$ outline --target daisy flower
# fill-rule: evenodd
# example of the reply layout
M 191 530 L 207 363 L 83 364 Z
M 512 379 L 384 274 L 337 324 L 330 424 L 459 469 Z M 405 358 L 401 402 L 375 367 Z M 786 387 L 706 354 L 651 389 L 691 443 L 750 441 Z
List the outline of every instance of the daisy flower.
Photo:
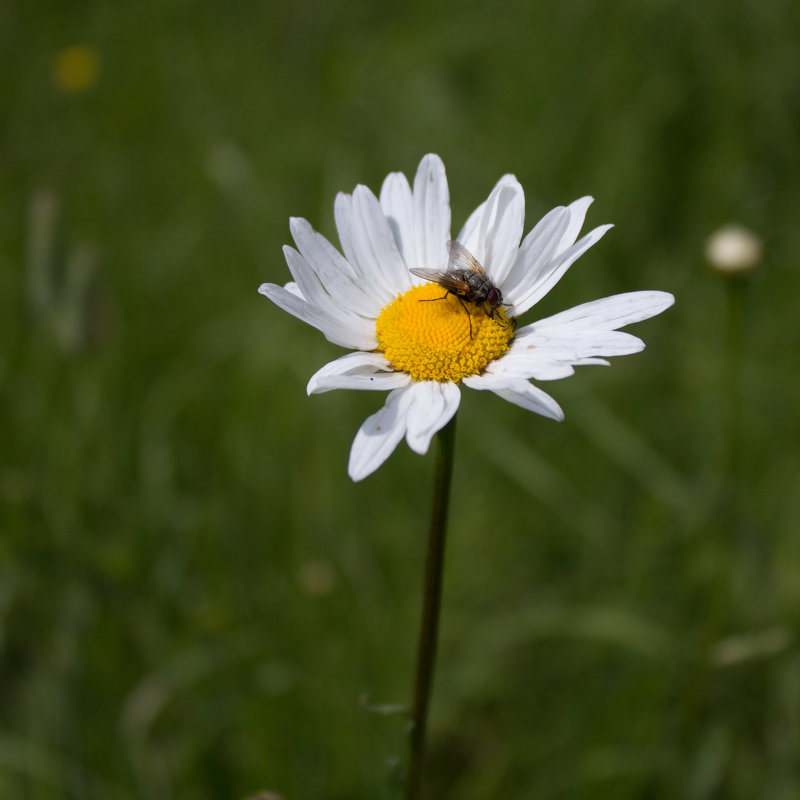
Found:
M 675 302 L 670 293 L 643 290 L 596 300 L 519 328 L 515 322 L 550 290 L 574 262 L 613 226 L 604 224 L 578 239 L 592 197 L 585 197 L 549 212 L 523 239 L 524 190 L 512 174 L 501 178 L 485 202 L 474 211 L 451 245 L 449 192 L 443 162 L 431 153 L 421 160 L 412 188 L 403 173 L 392 173 L 385 179 L 379 197 L 360 184 L 351 194 L 340 193 L 335 200 L 335 219 L 343 254 L 302 218 L 291 218 L 290 229 L 297 247 L 284 246 L 284 255 L 294 280 L 283 287 L 265 282 L 258 290 L 278 306 L 321 331 L 329 341 L 353 351 L 323 366 L 308 382 L 308 395 L 342 388 L 389 392 L 384 406 L 364 422 L 354 440 L 349 458 L 348 475 L 357 482 L 372 473 L 388 458 L 403 437 L 414 452 L 426 454 L 433 435 L 449 422 L 459 407 L 462 386 L 489 391 L 528 410 L 560 422 L 564 414 L 554 399 L 531 381 L 547 381 L 569 377 L 577 365 L 609 364 L 603 357 L 632 354 L 645 348 L 642 340 L 616 329 L 658 314 Z M 450 263 L 451 249 L 460 255 L 466 249 L 482 267 L 491 285 L 499 290 L 503 305 L 475 303 L 411 272 L 415 270 L 445 272 L 457 266 Z

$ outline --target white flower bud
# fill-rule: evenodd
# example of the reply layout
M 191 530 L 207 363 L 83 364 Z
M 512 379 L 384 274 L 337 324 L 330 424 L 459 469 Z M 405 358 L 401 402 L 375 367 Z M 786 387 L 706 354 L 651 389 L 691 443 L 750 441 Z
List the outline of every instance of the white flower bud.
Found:
M 742 274 L 753 270 L 760 264 L 762 255 L 762 244 L 760 238 L 746 227 L 735 224 L 730 224 L 719 229 L 707 239 L 705 251 L 707 260 L 714 269 L 726 274 Z

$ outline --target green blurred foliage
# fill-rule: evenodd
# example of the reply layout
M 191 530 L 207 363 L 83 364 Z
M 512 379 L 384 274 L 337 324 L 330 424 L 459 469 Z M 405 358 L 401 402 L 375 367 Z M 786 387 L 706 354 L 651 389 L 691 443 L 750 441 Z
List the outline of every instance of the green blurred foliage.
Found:
M 438 152 L 449 170 L 455 232 L 504 171 L 516 173 L 528 193 L 527 228 L 549 207 L 593 193 L 589 224 L 617 224 L 542 303 L 542 315 L 615 292 L 657 287 L 677 294 L 675 309 L 635 329 L 649 343 L 646 352 L 548 387 L 568 415 L 560 426 L 480 393 L 466 393 L 461 411 L 440 661 L 432 721 L 430 797 L 445 800 L 497 798 L 796 798 L 800 792 L 800 453 L 800 380 L 796 369 L 800 184 L 800 14 L 789 0 L 528 3 L 214 2 L 68 3 L 10 0 L 0 4 L 0 99 L 0 413 L 0 798 L 242 798 L 269 790 L 295 800 L 395 797 L 404 749 L 404 716 L 383 712 L 409 698 L 431 465 L 402 446 L 372 478 L 354 486 L 344 472 L 350 440 L 382 398 L 349 392 L 304 398 L 309 374 L 341 351 L 255 294 L 259 282 L 289 279 L 281 254 L 290 215 L 304 216 L 334 241 L 333 198 L 361 182 L 377 189 L 388 171 L 412 173 L 424 152 Z M 704 239 L 730 219 L 747 224 L 765 241 L 764 269 L 747 281 L 728 283 L 703 264 Z M 55 70 L 66 47 L 86 45 L 98 57 L 98 72 L 81 91 L 67 91 Z

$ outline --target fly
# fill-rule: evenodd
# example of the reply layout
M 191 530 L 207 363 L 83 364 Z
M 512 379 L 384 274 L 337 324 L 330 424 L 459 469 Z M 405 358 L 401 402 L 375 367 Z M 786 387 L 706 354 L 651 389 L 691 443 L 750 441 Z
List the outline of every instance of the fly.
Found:
M 497 309 L 511 304 L 504 303 L 500 289 L 493 284 L 476 258 L 463 245 L 456 241 L 451 241 L 447 244 L 449 252 L 449 261 L 447 270 L 423 268 L 411 268 L 410 272 L 416 276 L 438 284 L 448 291 L 443 297 L 419 301 L 426 302 L 445 299 L 449 293 L 457 298 L 468 315 L 470 330 L 470 339 L 472 339 L 472 329 L 471 316 L 465 300 L 481 307 L 490 318 L 494 318 Z

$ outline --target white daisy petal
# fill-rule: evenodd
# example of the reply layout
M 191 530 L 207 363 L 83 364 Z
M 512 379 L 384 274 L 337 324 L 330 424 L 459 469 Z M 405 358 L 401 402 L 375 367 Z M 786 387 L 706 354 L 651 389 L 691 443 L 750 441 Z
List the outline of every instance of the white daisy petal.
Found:
M 524 354 L 517 355 L 510 353 L 489 365 L 485 374 L 489 374 L 517 378 L 543 380 L 557 380 L 569 377 L 574 374 L 574 368 L 569 360 L 548 359 L 544 357 Z
M 590 196 L 585 196 L 570 204 L 567 208 L 569 215 L 569 222 L 567 227 L 563 234 L 558 246 L 557 252 L 563 252 L 574 244 L 583 226 L 588 209 L 594 201 L 594 198 Z
M 414 233 L 414 204 L 412 192 L 404 173 L 397 172 L 389 174 L 383 183 L 380 195 L 380 204 L 394 236 L 398 248 L 404 260 L 406 267 L 410 268 L 419 262 L 416 251 L 416 239 Z
M 545 381 L 558 380 L 574 375 L 574 366 L 605 365 L 610 365 L 606 359 L 595 356 L 578 356 L 574 346 L 568 347 L 539 346 L 527 352 L 521 351 L 511 352 L 491 364 L 486 368 L 486 373 Z M 644 345 L 635 348 L 631 347 L 622 352 L 609 352 L 610 347 L 596 348 L 608 355 L 624 355 L 640 351 Z M 590 347 L 586 349 L 594 351 L 595 347 Z
M 379 308 L 383 306 L 395 296 L 395 287 L 389 286 L 372 249 L 368 232 L 364 230 L 356 210 L 353 196 L 340 192 L 336 197 L 334 207 L 335 221 L 343 252 L 353 268 L 358 280 L 369 284 L 379 299 Z
M 436 269 L 445 269 L 448 261 L 448 251 L 446 245 L 450 237 L 451 217 L 449 199 L 449 191 L 444 166 L 440 158 L 432 153 L 422 159 L 415 177 L 413 197 L 414 203 L 414 233 L 417 245 L 415 254 L 418 261 L 408 266 Z
M 572 362 L 574 366 L 590 366 L 594 365 L 605 366 L 611 366 L 610 362 L 604 358 L 592 357 L 585 357 Z
M 364 254 L 363 264 L 368 254 L 372 264 L 372 274 L 378 276 L 392 298 L 399 292 L 411 287 L 411 280 L 404 260 L 396 244 L 395 237 L 377 198 L 366 186 L 357 186 L 353 195 L 353 207 L 357 229 L 365 235 L 358 237 L 357 241 Z
M 334 213 L 335 223 L 344 255 L 358 276 L 365 277 L 368 273 L 363 265 L 359 262 L 354 245 L 355 231 L 355 224 L 353 208 L 353 199 L 351 194 L 340 192 L 336 195 L 334 203 Z
M 412 400 L 408 413 L 408 425 L 406 439 L 410 448 L 418 454 L 426 454 L 433 435 L 443 428 L 454 416 L 459 406 L 461 393 L 457 385 L 453 383 L 441 383 L 433 381 L 425 381 L 413 384 L 410 390 Z
M 316 307 L 325 309 L 331 316 L 344 321 L 358 321 L 366 317 L 374 319 L 378 314 L 374 311 L 375 302 L 358 293 L 353 283 L 346 275 L 327 274 L 327 285 L 322 284 L 322 280 L 300 253 L 289 245 L 284 245 L 283 252 L 289 269 L 296 281 L 300 296 Z
M 283 288 L 287 291 L 302 299 L 305 299 L 300 289 L 296 282 L 287 282 Z
M 526 237 L 519 249 L 516 259 L 502 287 L 506 300 L 513 304 L 519 295 L 536 284 L 546 280 L 549 273 L 558 268 L 561 261 L 557 258 L 574 244 L 584 222 L 587 211 L 593 201 L 593 197 L 585 196 L 565 207 L 557 207 L 543 217 Z M 551 286 L 564 274 L 561 272 L 554 276 Z
M 376 373 L 372 375 L 363 374 L 341 375 L 328 377 L 318 382 L 313 393 L 317 394 L 333 390 L 342 389 L 373 391 L 388 391 L 409 386 L 413 381 L 406 373 L 394 372 L 388 373 Z
M 495 186 L 486 202 L 479 207 L 470 217 L 458 237 L 458 241 L 466 247 L 482 265 L 495 284 L 502 285 L 514 262 L 523 232 L 524 218 L 524 192 L 514 175 L 505 175 Z
M 321 331 L 330 342 L 345 347 L 366 350 L 373 350 L 379 345 L 375 337 L 374 322 L 366 320 L 359 322 L 346 322 L 315 306 L 290 291 L 274 284 L 264 283 L 259 288 L 259 292 L 284 310 Z
M 563 240 L 571 219 L 569 208 L 557 207 L 544 216 L 525 238 L 519 248 L 514 263 L 502 285 L 502 289 L 505 299 L 512 303 L 534 284 L 539 274 L 551 264 L 559 250 L 559 245 Z
M 348 473 L 353 481 L 360 481 L 379 468 L 391 454 L 406 432 L 408 407 L 411 400 L 411 393 L 408 387 L 391 391 L 383 408 L 365 420 L 355 437 L 351 449 L 348 467 Z
M 487 373 L 543 380 L 556 380 L 571 376 L 574 372 L 573 366 L 598 364 L 607 366 L 609 362 L 598 356 L 618 356 L 636 353 L 644 349 L 644 344 L 639 338 L 623 332 L 588 329 L 547 332 L 540 330 L 538 322 L 518 331 L 508 353 L 487 367 Z
M 381 353 L 357 351 L 343 356 L 327 364 L 314 374 L 307 385 L 308 395 L 321 393 L 336 389 L 345 388 L 375 390 L 389 390 L 411 384 L 411 377 L 402 372 L 397 372 Z
M 581 255 L 598 241 L 614 225 L 604 225 L 595 229 L 581 239 L 556 258 L 535 276 L 532 284 L 527 287 L 522 287 L 521 292 L 505 299 L 513 304 L 513 312 L 515 316 L 520 316 L 549 292 L 552 287 L 558 282 L 567 270 Z
M 290 229 L 300 254 L 307 265 L 326 292 L 341 307 L 375 319 L 384 303 L 372 284 L 365 281 L 358 275 L 353 267 L 326 238 L 314 230 L 307 220 L 293 217 L 290 221 Z M 302 291 L 306 296 L 306 288 L 311 280 L 306 274 L 305 282 L 294 271 L 298 264 L 296 258 L 289 266 Z
M 485 260 L 484 267 L 496 284 L 501 285 L 505 280 L 515 260 L 524 229 L 524 217 L 525 209 L 523 189 L 515 179 L 507 185 L 498 196 L 497 217 L 487 238 L 488 242 L 484 256 Z
M 662 312 L 674 303 L 674 295 L 659 291 L 639 291 L 612 296 L 583 304 L 535 323 L 536 330 L 540 332 L 552 332 L 566 330 L 614 330 L 620 327 L 647 319 Z
M 478 390 L 490 390 L 500 397 L 525 409 L 557 421 L 563 420 L 564 414 L 557 402 L 549 395 L 542 390 L 522 378 L 499 375 L 487 372 L 482 375 L 471 376 L 463 379 L 463 383 L 470 388 Z
M 637 353 L 644 349 L 644 342 L 637 337 L 625 332 L 593 329 L 581 330 L 572 330 L 563 333 L 541 329 L 538 322 L 522 330 L 515 340 L 508 354 L 516 357 L 526 355 L 538 358 L 552 358 L 567 359 L 572 363 L 583 358 L 601 356 L 619 356 Z

